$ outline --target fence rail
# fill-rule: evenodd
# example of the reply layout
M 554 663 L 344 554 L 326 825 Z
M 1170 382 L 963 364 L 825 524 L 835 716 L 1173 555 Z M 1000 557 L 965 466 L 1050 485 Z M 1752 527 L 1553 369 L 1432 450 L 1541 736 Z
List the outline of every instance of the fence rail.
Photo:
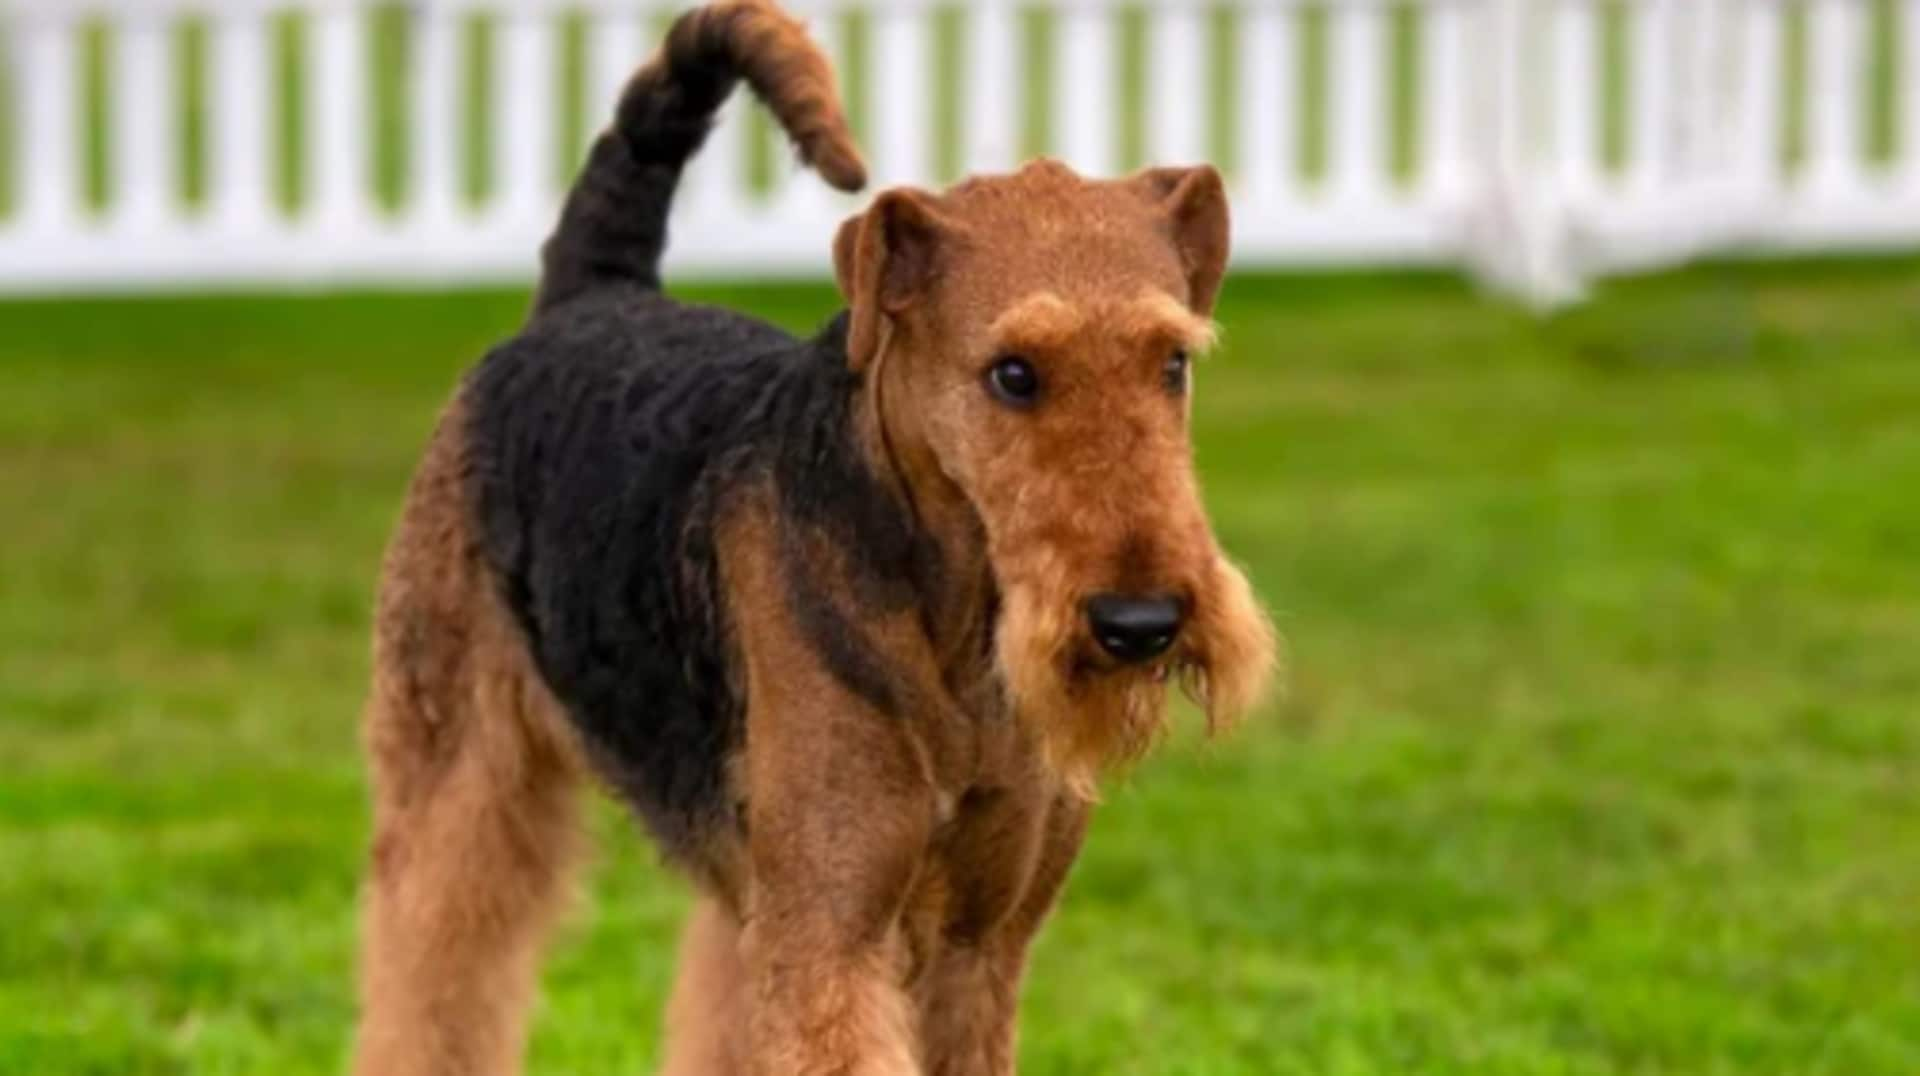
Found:
M 1216 158 L 1226 166 L 1236 204 L 1236 258 L 1241 265 L 1460 264 L 1537 301 L 1571 298 L 1589 277 L 1720 251 L 1920 246 L 1920 0 L 1060 0 L 1037 8 L 1001 0 L 807 0 L 793 4 L 842 64 L 878 183 L 938 183 L 946 171 L 1000 169 L 1037 150 L 1099 175 L 1146 163 Z M 671 11 L 633 0 L 0 0 L 5 143 L 0 166 L 0 292 L 529 280 L 585 115 L 597 120 Z M 856 205 L 791 167 L 763 123 L 736 101 L 690 174 L 675 219 L 671 266 L 687 275 L 821 274 L 832 227 Z

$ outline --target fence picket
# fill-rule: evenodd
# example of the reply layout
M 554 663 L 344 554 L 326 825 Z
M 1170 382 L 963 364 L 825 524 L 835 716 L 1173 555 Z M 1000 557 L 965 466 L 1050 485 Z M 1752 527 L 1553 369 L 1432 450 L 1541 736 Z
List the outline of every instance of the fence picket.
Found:
M 82 122 L 79 98 L 76 28 L 72 20 L 48 11 L 18 27 L 21 110 L 17 145 L 34 147 L 33 152 L 17 156 L 24 166 L 21 186 L 19 213 L 26 227 L 51 234 L 72 226 L 79 208 L 79 130 Z
M 1148 115 L 1148 164 L 1192 163 L 1206 157 L 1208 104 L 1211 98 L 1205 65 L 1206 36 L 1205 12 L 1191 6 L 1176 6 L 1157 9 L 1151 15 L 1146 54 L 1148 81 L 1146 100 Z
M 876 13 L 873 58 L 873 108 L 875 136 L 872 149 L 875 178 L 881 186 L 927 182 L 931 175 L 931 84 L 930 17 L 927 12 L 908 9 L 889 9 Z
M 1008 0 L 981 0 L 965 14 L 966 31 L 965 50 L 967 92 L 962 95 L 966 108 L 966 158 L 970 167 L 982 171 L 1000 171 L 1009 168 L 1019 155 L 1017 118 L 1025 100 L 1016 77 L 1021 41 L 1015 12 Z
M 1385 7 L 1374 2 L 1333 7 L 1331 11 L 1333 64 L 1330 80 L 1331 192 L 1336 197 L 1358 202 L 1377 197 L 1384 183 L 1386 154 L 1386 56 L 1389 26 Z
M 332 6 L 319 11 L 310 44 L 309 68 L 312 88 L 308 96 L 313 137 L 307 163 L 313 177 L 314 217 L 333 239 L 363 223 L 370 211 L 370 190 L 366 133 L 369 128 L 367 42 L 362 12 L 352 6 Z
M 1598 19 L 1594 0 L 1563 0 L 1556 10 L 1553 65 L 1555 72 L 1553 137 L 1560 178 L 1570 196 L 1580 197 L 1596 186 L 1598 157 L 1599 111 Z
M 415 9 L 412 40 L 409 139 L 412 177 L 409 192 L 412 221 L 424 235 L 451 228 L 461 199 L 460 139 L 462 119 L 456 96 L 461 80 L 460 20 L 464 12 L 449 5 L 431 5 Z
M 1726 108 L 1726 52 L 1721 46 L 1727 32 L 1724 0 L 1696 0 L 1688 9 L 1683 70 L 1681 160 L 1690 177 L 1706 176 L 1724 167 L 1727 153 L 1726 132 L 1715 120 Z
M 624 7 L 612 7 L 591 12 L 586 31 L 589 52 L 586 109 L 587 126 L 590 132 L 599 133 L 610 122 L 615 106 L 628 80 L 646 59 L 645 38 L 638 12 Z
M 1866 25 L 1859 0 L 1816 0 L 1811 9 L 1808 36 L 1809 87 L 1808 180 L 1816 186 L 1832 189 L 1849 187 L 1859 180 L 1862 164 L 1862 115 Z
M 556 192 L 556 177 L 560 156 L 557 104 L 558 22 L 548 12 L 530 11 L 502 16 L 499 24 L 503 47 L 497 51 L 500 136 L 494 140 L 496 174 L 501 178 L 498 199 L 492 211 L 500 221 L 527 227 L 544 227 L 547 208 Z
M 1097 5 L 1075 5 L 1060 11 L 1054 72 L 1055 135 L 1058 154 L 1070 165 L 1084 175 L 1103 176 L 1115 171 L 1116 111 L 1111 105 L 1117 98 L 1116 38 L 1113 12 Z
M 1430 201 L 1443 202 L 1455 199 L 1466 181 L 1465 86 L 1470 73 L 1465 60 L 1465 20 L 1458 4 L 1440 2 L 1420 10 L 1418 68 L 1421 80 L 1415 161 L 1419 176 L 1418 187 Z
M 1252 205 L 1269 207 L 1291 201 L 1299 183 L 1292 159 L 1300 115 L 1294 88 L 1299 84 L 1296 76 L 1298 13 L 1295 9 L 1262 4 L 1236 12 L 1243 23 L 1239 26 L 1237 67 L 1240 86 L 1235 102 L 1244 193 Z M 1258 107 L 1260 102 L 1274 102 L 1271 108 Z
M 1489 46 L 1490 57 L 1479 72 L 1485 103 L 1480 120 L 1485 124 L 1482 147 L 1483 159 L 1494 182 L 1513 188 L 1530 162 L 1525 127 L 1533 99 L 1520 91 L 1526 83 L 1524 0 L 1493 0 L 1482 9 L 1481 32 Z
M 156 12 L 118 24 L 109 75 L 114 104 L 109 112 L 114 176 L 110 216 L 113 226 L 136 232 L 152 232 L 168 224 L 167 208 L 175 183 L 179 131 L 173 117 L 175 97 L 169 78 L 169 22 Z
M 1900 173 L 1904 176 L 1904 188 L 1909 197 L 1920 201 L 1920 0 L 1908 0 L 1896 13 L 1899 23 L 1900 47 L 1897 54 L 1897 65 L 1900 73 L 1899 96 L 1896 108 L 1900 125 L 1897 146 Z
M 220 18 L 212 23 L 210 55 L 213 116 L 209 126 L 208 195 L 213 217 L 222 229 L 234 235 L 254 234 L 264 227 L 270 215 L 271 195 L 268 165 L 269 123 L 266 96 L 260 90 L 269 80 L 267 22 L 262 14 L 248 11 Z
M 1744 38 L 1734 121 L 1739 130 L 1734 167 L 1738 183 L 1751 199 L 1765 199 L 1780 183 L 1783 155 L 1784 115 L 1785 97 L 1783 8 L 1763 0 L 1747 4 L 1744 10 Z
M 207 198 L 220 227 L 233 234 L 250 234 L 264 228 L 273 206 L 273 180 L 267 168 L 267 147 L 271 142 L 271 130 L 267 125 L 267 95 L 258 89 L 267 84 L 267 20 L 261 13 L 241 12 L 213 23 L 213 80 L 213 122 L 209 127 Z
M 1629 9 L 1629 39 L 1628 174 L 1630 183 L 1642 192 L 1655 189 L 1671 175 L 1672 109 L 1677 106 L 1673 95 L 1672 0 L 1645 0 Z

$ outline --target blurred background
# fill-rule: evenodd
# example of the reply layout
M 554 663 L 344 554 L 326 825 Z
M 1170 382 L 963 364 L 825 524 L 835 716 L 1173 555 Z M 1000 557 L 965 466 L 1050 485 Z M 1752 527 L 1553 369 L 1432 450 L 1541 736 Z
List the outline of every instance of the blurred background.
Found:
M 799 5 L 835 56 L 878 183 L 938 183 L 1047 152 L 1094 174 L 1206 158 L 1230 176 L 1237 260 L 1218 312 L 1227 345 L 1199 371 L 1195 435 L 1210 506 L 1291 641 L 1291 693 L 1232 740 L 1207 746 L 1189 731 L 1115 789 L 1033 966 L 1021 1052 L 1029 1073 L 1920 1073 L 1920 1 L 1897 0 L 1072 0 L 1050 5 L 876 0 Z M 623 0 L 0 0 L 0 1071 L 59 1073 L 339 1072 L 352 1020 L 353 915 L 367 820 L 356 729 L 377 560 L 419 447 L 459 373 L 518 323 L 559 192 L 623 80 L 672 12 Z M 670 287 L 808 330 L 833 313 L 826 239 L 857 206 L 796 169 L 764 116 L 735 102 L 676 207 Z M 684 891 L 615 809 L 595 815 L 602 853 L 551 959 L 531 1056 L 533 1072 L 642 1071 L 653 1059 Z

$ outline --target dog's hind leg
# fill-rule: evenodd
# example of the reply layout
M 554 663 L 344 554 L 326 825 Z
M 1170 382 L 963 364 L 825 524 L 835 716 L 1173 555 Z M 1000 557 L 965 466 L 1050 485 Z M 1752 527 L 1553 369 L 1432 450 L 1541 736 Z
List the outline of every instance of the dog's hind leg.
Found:
M 501 1076 L 518 1071 L 541 942 L 564 894 L 574 853 L 582 768 L 570 729 L 539 678 L 475 554 L 459 479 L 456 422 L 445 422 L 417 478 L 387 562 L 378 616 L 374 680 L 365 729 L 374 778 L 374 835 L 363 925 L 361 1022 L 354 1070 L 361 1076 Z
M 713 898 L 703 898 L 689 916 L 681 949 L 677 977 L 668 1009 L 666 1034 L 667 1054 L 660 1076 L 732 1076 L 742 1070 L 740 1055 L 747 1031 L 747 978 L 741 952 L 741 928 L 731 913 Z
M 466 744 L 441 772 L 422 776 L 428 785 L 408 795 L 380 791 L 364 925 L 362 1022 L 356 1071 L 362 1076 L 492 1076 L 517 1071 L 540 945 L 561 897 L 575 839 L 576 786 L 568 767 L 516 728 L 511 714 L 484 710 L 466 715 L 477 725 L 496 726 L 474 737 L 494 742 Z M 378 713 L 375 723 L 411 720 L 415 715 Z M 391 765 L 381 765 L 383 784 L 407 784 L 394 778 Z

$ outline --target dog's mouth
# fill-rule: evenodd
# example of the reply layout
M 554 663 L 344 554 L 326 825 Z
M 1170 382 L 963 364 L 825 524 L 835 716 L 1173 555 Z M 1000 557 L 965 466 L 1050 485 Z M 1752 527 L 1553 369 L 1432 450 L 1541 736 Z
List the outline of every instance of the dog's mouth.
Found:
M 1200 656 L 1193 648 L 1183 643 L 1177 643 L 1165 653 L 1149 661 L 1139 662 L 1123 661 L 1112 656 L 1088 635 L 1077 640 L 1064 657 L 1062 667 L 1068 681 L 1119 680 L 1132 677 L 1158 685 L 1164 685 L 1184 679 L 1200 669 Z

